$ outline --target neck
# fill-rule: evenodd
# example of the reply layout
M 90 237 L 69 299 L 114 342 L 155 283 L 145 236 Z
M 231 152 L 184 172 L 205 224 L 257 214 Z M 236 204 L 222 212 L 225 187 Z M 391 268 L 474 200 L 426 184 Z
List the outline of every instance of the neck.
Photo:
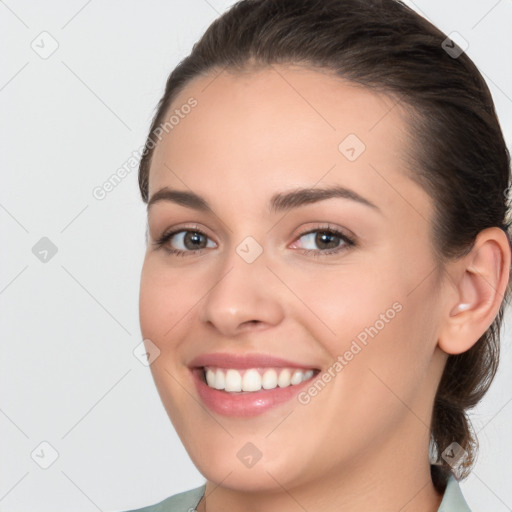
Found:
M 276 478 L 269 476 L 271 490 L 259 491 L 240 491 L 229 488 L 229 475 L 220 485 L 207 481 L 205 496 L 197 510 L 201 512 L 219 512 L 225 510 L 232 512 L 300 512 L 306 510 L 321 510 L 325 512 L 359 512 L 364 509 L 379 512 L 437 512 L 443 497 L 435 490 L 431 477 L 428 456 L 428 431 L 422 434 L 422 443 L 418 443 L 418 428 L 413 436 L 405 429 L 397 434 L 397 442 L 376 453 L 374 445 L 366 453 L 359 453 L 355 461 L 320 475 L 317 480 L 297 485 L 290 483 L 280 484 Z M 419 446 L 420 449 L 409 448 Z

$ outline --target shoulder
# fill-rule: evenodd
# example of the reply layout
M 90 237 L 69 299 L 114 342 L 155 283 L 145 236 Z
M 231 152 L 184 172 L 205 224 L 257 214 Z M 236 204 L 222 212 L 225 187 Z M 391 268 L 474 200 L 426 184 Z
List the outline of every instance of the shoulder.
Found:
M 437 512 L 472 512 L 464 498 L 457 479 L 452 475 L 448 480 L 441 504 Z
M 206 485 L 204 483 L 203 485 L 194 489 L 174 495 L 158 503 L 138 509 L 125 512 L 191 512 L 194 510 L 204 493 Z

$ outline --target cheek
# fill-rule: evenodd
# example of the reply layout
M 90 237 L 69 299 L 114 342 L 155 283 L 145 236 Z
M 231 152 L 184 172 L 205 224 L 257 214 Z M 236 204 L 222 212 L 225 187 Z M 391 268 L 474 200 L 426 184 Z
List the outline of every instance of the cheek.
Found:
M 165 269 L 153 256 L 147 256 L 141 273 L 139 302 L 139 310 L 141 331 L 144 337 L 162 341 L 169 338 L 172 331 L 186 316 L 192 305 L 200 299 L 197 292 L 198 287 L 191 283 L 192 279 L 183 279 L 176 270 Z
M 176 270 L 172 271 L 164 266 L 155 255 L 147 255 L 141 272 L 139 302 L 139 312 L 141 333 L 144 339 L 148 339 L 158 347 L 160 354 L 151 364 L 150 368 L 155 384 L 164 406 L 172 422 L 179 425 L 187 415 L 188 408 L 195 405 L 195 401 L 190 402 L 188 394 L 183 392 L 183 388 L 176 382 L 184 379 L 183 368 L 179 368 L 179 359 L 176 355 L 179 348 L 180 339 L 177 333 L 181 336 L 186 323 L 187 315 L 191 313 L 191 305 L 197 302 L 198 298 L 194 296 L 193 290 L 198 290 L 197 286 L 191 285 L 190 279 L 183 279 Z
M 300 301 L 290 298 L 290 304 L 301 323 L 305 323 L 307 329 L 317 341 L 321 343 L 333 358 L 341 354 L 348 349 L 353 339 L 359 338 L 364 341 L 366 330 L 376 323 L 379 331 L 388 326 L 388 321 L 397 315 L 392 305 L 401 299 L 401 284 L 395 279 L 382 280 L 382 270 L 365 267 L 348 266 L 343 268 L 320 268 L 306 272 L 289 273 L 287 281 Z M 385 316 L 386 324 L 381 319 L 381 315 Z
M 393 304 L 399 306 L 391 311 L 383 308 L 374 309 L 370 315 L 366 314 L 367 322 L 363 329 L 352 340 L 362 348 L 355 356 L 350 356 L 353 348 L 349 347 L 347 355 L 353 359 L 345 368 L 343 377 L 345 385 L 342 391 L 344 403 L 351 403 L 350 398 L 358 397 L 352 402 L 354 409 L 354 416 L 386 425 L 400 418 L 407 417 L 414 422 L 422 421 L 424 425 L 429 425 L 429 416 L 435 390 L 435 379 L 431 379 L 432 365 L 436 344 L 436 323 L 434 297 L 433 292 L 426 287 L 413 293 L 389 294 L 386 306 Z M 362 333 L 365 343 L 359 343 Z
M 435 294 L 427 282 L 415 289 L 410 279 L 395 264 L 353 269 L 336 270 L 326 274 L 325 269 L 319 270 L 317 276 L 310 274 L 303 278 L 299 273 L 295 273 L 294 290 L 309 308 L 305 309 L 300 305 L 297 313 L 308 330 L 334 361 L 341 359 L 342 370 L 339 364 L 333 371 L 337 376 L 342 374 L 343 388 L 351 391 L 366 389 L 367 393 L 364 402 L 373 397 L 371 407 L 385 396 L 389 397 L 392 401 L 396 399 L 387 387 L 407 395 L 426 372 L 435 348 Z M 347 402 L 345 397 L 340 403 Z

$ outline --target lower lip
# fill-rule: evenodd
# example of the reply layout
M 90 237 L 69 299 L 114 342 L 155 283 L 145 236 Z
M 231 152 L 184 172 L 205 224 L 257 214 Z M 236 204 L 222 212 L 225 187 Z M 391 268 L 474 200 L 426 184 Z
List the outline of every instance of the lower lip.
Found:
M 263 413 L 270 409 L 288 401 L 295 397 L 304 387 L 308 386 L 315 377 L 296 385 L 292 385 L 281 388 L 278 387 L 270 390 L 263 390 L 256 392 L 244 392 L 236 393 L 219 390 L 210 387 L 202 380 L 203 370 L 197 368 L 192 370 L 194 381 L 199 395 L 205 405 L 214 412 L 225 416 L 240 417 L 252 417 Z

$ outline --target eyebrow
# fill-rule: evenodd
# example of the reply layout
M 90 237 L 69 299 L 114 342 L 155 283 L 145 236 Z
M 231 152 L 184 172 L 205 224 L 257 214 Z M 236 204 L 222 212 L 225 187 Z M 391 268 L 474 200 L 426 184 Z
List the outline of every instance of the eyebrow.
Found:
M 340 198 L 352 200 L 376 210 L 380 210 L 376 205 L 352 190 L 341 186 L 335 186 L 324 188 L 303 188 L 281 193 L 274 194 L 269 201 L 269 212 L 274 213 L 285 211 L 332 198 Z M 148 212 L 150 207 L 157 202 L 166 201 L 203 212 L 213 211 L 211 207 L 205 199 L 193 192 L 172 189 L 168 187 L 164 187 L 153 194 L 147 205 Z

